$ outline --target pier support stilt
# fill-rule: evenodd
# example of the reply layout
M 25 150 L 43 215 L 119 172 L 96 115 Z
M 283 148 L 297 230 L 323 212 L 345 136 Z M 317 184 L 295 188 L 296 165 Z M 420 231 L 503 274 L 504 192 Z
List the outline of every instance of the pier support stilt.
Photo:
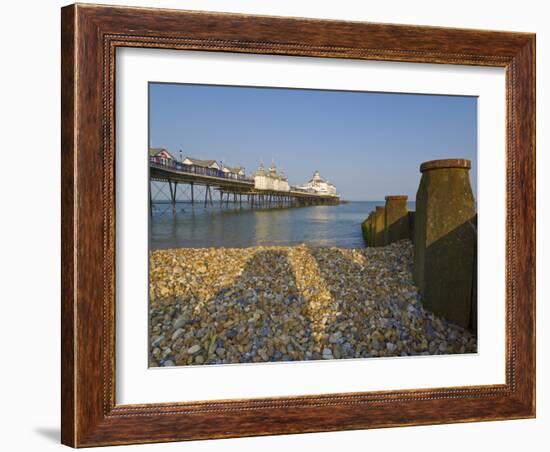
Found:
M 153 181 L 149 180 L 148 189 L 149 200 L 150 208 L 150 216 L 152 216 L 153 212 L 153 206 L 152 193 L 151 186 L 152 182 Z
M 177 186 L 177 182 L 171 183 L 173 182 L 169 181 L 169 186 L 171 199 L 172 211 L 175 216 L 176 213 L 176 206 Z

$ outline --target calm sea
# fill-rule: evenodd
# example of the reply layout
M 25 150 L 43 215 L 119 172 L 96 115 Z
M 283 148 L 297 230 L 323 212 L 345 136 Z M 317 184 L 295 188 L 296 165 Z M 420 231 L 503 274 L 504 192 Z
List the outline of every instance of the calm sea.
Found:
M 384 201 L 376 202 L 345 202 L 336 206 L 321 206 L 260 210 L 249 209 L 244 202 L 242 208 L 230 205 L 221 209 L 216 204 L 206 210 L 198 206 L 192 209 L 190 203 L 178 203 L 176 216 L 172 214 L 170 205 L 162 202 L 153 204 L 153 214 L 150 220 L 150 249 L 186 247 L 246 247 L 260 245 L 293 245 L 303 243 L 320 246 L 333 246 L 349 248 L 364 247 L 360 224 L 377 205 L 384 205 Z M 408 207 L 414 211 L 414 201 Z

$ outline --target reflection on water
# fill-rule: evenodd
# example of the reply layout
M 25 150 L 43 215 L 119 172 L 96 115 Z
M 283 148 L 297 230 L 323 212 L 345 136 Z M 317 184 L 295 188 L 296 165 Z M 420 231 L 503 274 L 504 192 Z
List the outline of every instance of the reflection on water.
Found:
M 170 205 L 165 203 L 154 203 L 153 214 L 150 220 L 150 249 L 185 247 L 244 247 L 260 245 L 290 245 L 304 243 L 320 246 L 335 246 L 349 248 L 364 247 L 360 224 L 377 205 L 384 205 L 383 201 L 379 202 L 351 202 L 334 206 L 321 206 L 260 210 L 252 210 L 244 202 L 241 208 L 231 205 L 220 210 L 219 204 L 205 210 L 202 206 L 196 205 L 194 209 L 189 203 L 178 203 L 176 216 L 172 214 Z M 414 210 L 414 203 L 409 203 L 409 209 Z

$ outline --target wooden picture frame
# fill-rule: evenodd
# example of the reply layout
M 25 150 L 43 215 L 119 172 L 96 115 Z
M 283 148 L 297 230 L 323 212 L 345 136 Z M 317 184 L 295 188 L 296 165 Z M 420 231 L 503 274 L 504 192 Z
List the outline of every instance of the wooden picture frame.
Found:
M 62 382 L 62 443 L 75 447 L 202 439 L 523 418 L 535 417 L 535 34 L 320 20 L 75 4 L 62 8 Z M 503 67 L 506 71 L 506 384 L 498 385 L 254 399 L 121 406 L 115 404 L 115 123 L 115 50 L 120 46 L 338 58 Z

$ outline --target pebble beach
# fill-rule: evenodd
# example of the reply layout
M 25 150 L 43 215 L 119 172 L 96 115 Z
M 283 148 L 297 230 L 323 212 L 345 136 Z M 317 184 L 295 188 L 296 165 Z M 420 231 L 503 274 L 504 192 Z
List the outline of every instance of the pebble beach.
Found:
M 476 336 L 422 308 L 420 296 L 412 280 L 413 246 L 408 239 L 384 247 L 364 248 L 313 247 L 307 245 L 285 246 L 257 246 L 242 248 L 179 248 L 150 251 L 149 320 L 149 367 L 191 365 L 248 363 L 470 353 L 477 352 Z

